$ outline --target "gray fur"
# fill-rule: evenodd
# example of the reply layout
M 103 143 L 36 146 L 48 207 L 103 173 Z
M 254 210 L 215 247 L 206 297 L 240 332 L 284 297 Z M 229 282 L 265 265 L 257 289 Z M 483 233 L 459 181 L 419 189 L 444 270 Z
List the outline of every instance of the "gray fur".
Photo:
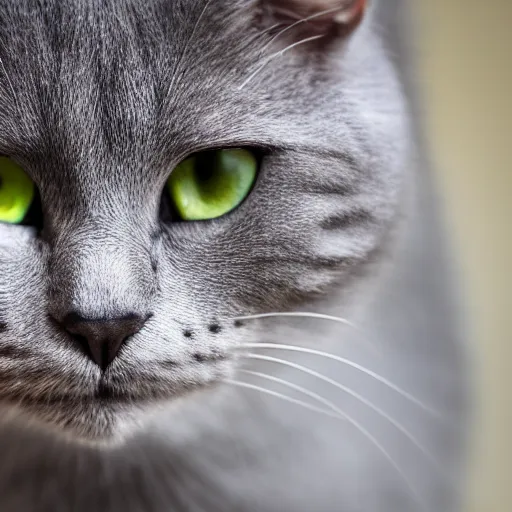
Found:
M 0 392 L 3 405 L 0 435 L 0 503 L 2 512 L 234 511 L 243 512 L 287 511 L 352 512 L 450 511 L 457 507 L 457 494 L 446 476 L 461 477 L 461 448 L 464 435 L 465 359 L 430 179 L 418 145 L 410 98 L 402 0 L 375 1 L 360 26 L 350 38 L 292 50 L 264 61 L 282 49 L 261 26 L 256 3 L 249 0 L 0 0 L 0 152 L 18 160 L 39 186 L 44 213 L 44 229 L 40 234 L 28 227 L 0 225 Z M 159 212 L 163 186 L 173 167 L 187 155 L 208 147 L 256 146 L 266 151 L 257 185 L 239 209 L 220 219 L 198 223 L 164 223 Z M 443 413 L 441 421 L 356 369 L 312 355 L 264 350 L 256 352 L 303 364 L 355 390 L 397 420 L 424 444 L 447 474 L 439 473 L 403 434 L 348 394 L 289 368 L 241 357 L 240 343 L 273 342 L 324 350 L 374 370 Z M 148 319 L 104 373 L 58 323 L 70 312 L 101 319 L 135 314 Z M 242 366 L 302 385 L 333 402 L 377 438 L 401 468 L 421 498 L 414 497 L 400 475 L 374 444 L 352 425 L 221 381 L 236 378 L 300 398 L 285 388 L 239 373 Z M 234 323 L 234 316 L 289 310 L 318 312 L 350 318 L 363 332 L 325 321 L 275 318 Z

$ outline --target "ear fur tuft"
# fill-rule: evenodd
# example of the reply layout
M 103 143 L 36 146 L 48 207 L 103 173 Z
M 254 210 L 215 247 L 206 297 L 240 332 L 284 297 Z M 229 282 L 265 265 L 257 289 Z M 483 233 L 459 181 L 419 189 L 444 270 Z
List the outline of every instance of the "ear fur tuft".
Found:
M 277 22 L 287 25 L 295 24 L 297 29 L 292 36 L 297 39 L 310 36 L 347 36 L 358 26 L 364 15 L 367 0 L 262 0 L 263 12 L 266 19 L 272 24 Z

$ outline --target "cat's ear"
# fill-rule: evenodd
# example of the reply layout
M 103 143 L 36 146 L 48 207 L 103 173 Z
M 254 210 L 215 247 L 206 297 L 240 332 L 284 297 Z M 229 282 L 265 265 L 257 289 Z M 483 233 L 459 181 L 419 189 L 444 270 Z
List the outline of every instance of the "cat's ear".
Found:
M 366 8 L 367 0 L 260 0 L 263 8 L 263 13 L 266 23 L 278 23 L 294 26 L 289 35 L 296 38 L 320 36 L 332 37 L 349 35 L 359 24 L 363 17 Z

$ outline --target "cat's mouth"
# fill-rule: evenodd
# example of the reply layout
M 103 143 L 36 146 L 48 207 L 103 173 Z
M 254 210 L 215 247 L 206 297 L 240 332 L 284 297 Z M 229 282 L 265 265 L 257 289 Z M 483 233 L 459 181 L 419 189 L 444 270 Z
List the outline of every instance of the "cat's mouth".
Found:
M 229 374 L 233 366 L 231 357 L 224 353 L 211 355 L 198 353 L 185 362 L 164 360 L 151 363 L 132 365 L 123 360 L 119 360 L 103 371 L 89 363 L 57 368 L 41 364 L 39 368 L 19 364 L 15 372 L 0 372 L 0 403 L 29 415 L 64 432 L 68 431 L 80 438 L 95 439 L 110 437 L 122 426 L 134 423 L 139 424 L 153 408 L 160 409 L 162 405 L 197 392 L 215 387 Z
M 120 427 L 124 429 L 140 424 L 141 419 L 146 418 L 151 410 L 158 409 L 164 404 L 194 392 L 214 388 L 222 379 L 222 372 L 218 364 L 212 364 L 210 374 L 193 375 L 188 367 L 188 374 L 175 367 L 173 372 L 158 372 L 154 369 L 132 373 L 126 368 L 122 371 L 118 369 L 98 374 L 68 379 L 64 376 L 48 375 L 42 381 L 34 382 L 28 379 L 22 389 L 4 388 L 0 390 L 0 402 L 30 415 L 35 419 L 85 440 L 98 440 L 116 437 Z
M 100 380 L 93 393 L 89 392 L 81 393 L 76 392 L 62 393 L 34 394 L 26 393 L 22 395 L 12 394 L 8 396 L 0 396 L 0 401 L 7 405 L 15 408 L 50 426 L 57 427 L 63 434 L 67 433 L 78 439 L 93 441 L 112 439 L 118 436 L 120 427 L 124 430 L 132 425 L 140 425 L 140 420 L 147 416 L 151 409 L 159 406 L 199 388 L 212 388 L 215 383 L 211 382 L 200 385 L 180 386 L 180 389 L 158 386 L 145 386 L 142 390 L 139 385 L 132 388 L 120 389 L 104 380 Z
M 97 401 L 111 403 L 109 402 L 127 403 L 131 401 L 137 400 L 137 397 L 132 394 L 116 390 L 111 386 L 103 380 L 100 380 L 97 389 L 95 393 L 91 398 Z
M 21 406 L 29 406 L 52 407 L 67 406 L 75 404 L 85 405 L 89 404 L 109 406 L 135 404 L 170 398 L 173 393 L 165 393 L 159 390 L 151 393 L 142 393 L 137 390 L 126 390 L 122 391 L 111 386 L 101 381 L 93 393 L 46 393 L 40 394 L 22 393 L 16 393 L 0 397 L 1 401 Z

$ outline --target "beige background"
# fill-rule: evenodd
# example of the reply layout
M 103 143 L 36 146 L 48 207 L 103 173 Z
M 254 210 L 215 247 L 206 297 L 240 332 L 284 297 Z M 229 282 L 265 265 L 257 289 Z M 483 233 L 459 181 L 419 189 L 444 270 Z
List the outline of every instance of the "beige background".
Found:
M 421 17 L 421 75 L 428 112 L 428 131 L 453 236 L 459 250 L 459 261 L 466 276 L 468 304 L 480 366 L 479 384 L 480 400 L 479 424 L 476 429 L 474 474 L 469 508 L 469 512 L 512 512 L 512 338 L 511 334 L 512 244 L 512 100 L 512 0 L 422 0 L 417 2 Z

